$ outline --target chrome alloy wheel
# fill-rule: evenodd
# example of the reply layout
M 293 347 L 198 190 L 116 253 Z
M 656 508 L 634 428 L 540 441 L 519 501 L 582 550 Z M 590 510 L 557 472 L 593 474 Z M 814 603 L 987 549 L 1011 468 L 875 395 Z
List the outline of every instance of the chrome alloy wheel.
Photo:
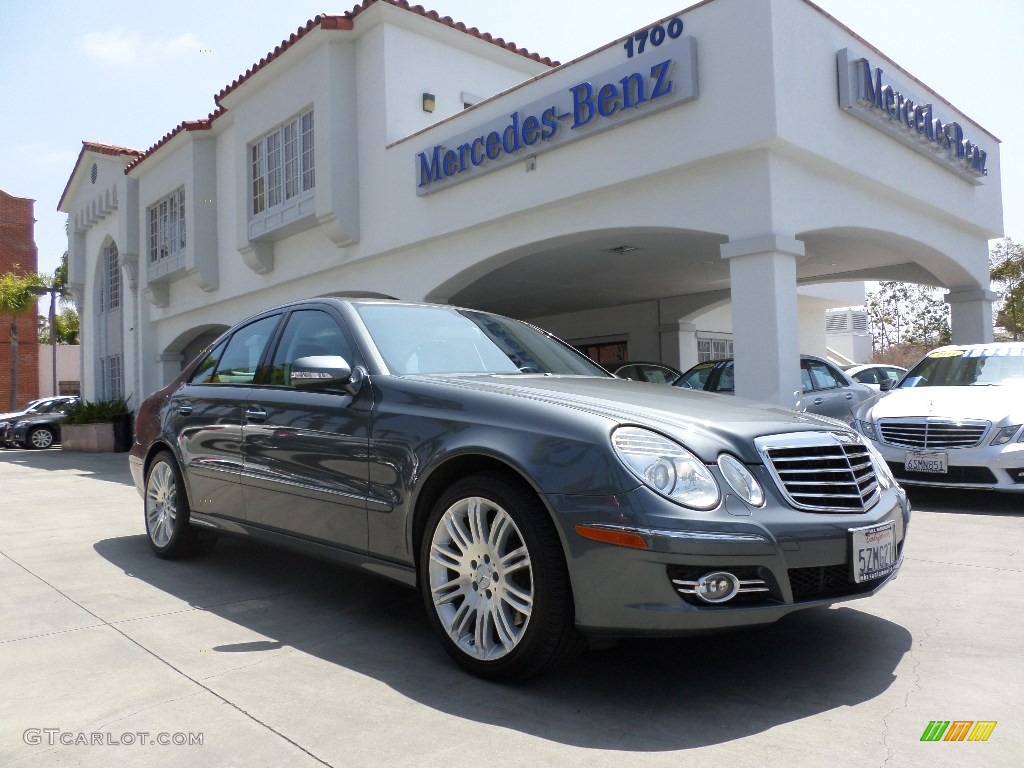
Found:
M 473 496 L 458 500 L 442 514 L 432 537 L 428 570 L 430 589 L 435 611 L 444 628 L 460 650 L 472 658 L 483 661 L 493 661 L 504 657 L 515 649 L 523 637 L 531 617 L 534 601 L 534 581 L 530 555 L 519 528 L 503 508 L 489 499 Z
M 154 545 L 161 548 L 168 546 L 173 533 L 177 514 L 177 491 L 175 475 L 171 467 L 165 461 L 158 461 L 149 474 L 146 491 L 146 518 L 148 532 Z
M 30 442 L 32 447 L 38 449 L 47 449 L 54 443 L 54 434 L 49 429 L 41 428 L 33 431 L 29 437 Z

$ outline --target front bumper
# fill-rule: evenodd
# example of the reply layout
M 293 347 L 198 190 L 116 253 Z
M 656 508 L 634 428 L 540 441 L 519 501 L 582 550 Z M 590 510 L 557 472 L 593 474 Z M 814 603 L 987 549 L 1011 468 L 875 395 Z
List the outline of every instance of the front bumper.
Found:
M 899 482 L 904 485 L 984 489 L 1024 493 L 1024 442 L 1013 442 L 998 446 L 982 445 L 977 447 L 940 449 L 929 451 L 917 451 L 873 441 L 874 445 L 886 460 Z M 947 473 L 907 472 L 905 461 L 907 452 L 946 454 Z
M 799 512 L 771 493 L 764 508 L 752 510 L 732 495 L 719 509 L 709 513 L 689 512 L 643 488 L 614 497 L 551 496 L 547 497 L 563 527 L 578 627 L 584 634 L 611 636 L 650 635 L 678 635 L 772 623 L 793 611 L 873 595 L 899 574 L 911 506 L 899 488 L 887 490 L 870 510 L 860 514 Z M 851 530 L 892 521 L 898 552 L 896 566 L 886 577 L 856 584 L 853 577 Z M 687 593 L 687 584 L 707 573 L 721 570 L 733 573 L 742 581 L 757 585 L 757 591 L 742 593 L 722 604 L 708 604 Z M 595 523 L 643 530 L 649 549 L 635 549 L 592 541 L 575 533 L 574 525 Z

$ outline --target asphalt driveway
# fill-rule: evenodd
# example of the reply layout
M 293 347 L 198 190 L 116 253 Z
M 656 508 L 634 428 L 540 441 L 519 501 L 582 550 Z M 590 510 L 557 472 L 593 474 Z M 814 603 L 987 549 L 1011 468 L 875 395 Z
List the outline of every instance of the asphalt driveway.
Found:
M 769 628 L 682 640 L 632 641 L 589 652 L 557 675 L 518 686 L 501 686 L 472 679 L 456 669 L 432 637 L 416 593 L 353 571 L 242 542 L 223 541 L 204 559 L 169 563 L 153 557 L 145 540 L 140 499 L 130 481 L 126 455 L 52 451 L 0 451 L 0 766 L 423 766 L 512 768 L 516 766 L 929 766 L 1021 766 L 1024 747 L 1024 496 L 916 491 L 904 569 L 894 584 L 872 599 L 798 613 Z M 996 721 L 988 741 L 920 741 L 930 721 Z

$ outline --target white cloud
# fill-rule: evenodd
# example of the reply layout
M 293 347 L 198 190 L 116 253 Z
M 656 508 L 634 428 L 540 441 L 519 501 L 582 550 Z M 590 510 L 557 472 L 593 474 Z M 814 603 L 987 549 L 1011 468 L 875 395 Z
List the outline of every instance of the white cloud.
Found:
M 141 38 L 137 33 L 128 31 L 122 27 L 117 27 L 101 32 L 89 32 L 80 39 L 80 49 L 88 55 L 103 62 L 122 64 L 132 63 L 136 59 L 141 43 Z
M 187 54 L 198 54 L 204 45 L 195 34 L 188 32 L 165 40 L 146 40 L 138 33 L 122 27 L 115 27 L 108 30 L 90 32 L 83 35 L 79 42 L 80 49 L 87 55 L 102 62 L 123 65 L 139 65 L 181 56 Z

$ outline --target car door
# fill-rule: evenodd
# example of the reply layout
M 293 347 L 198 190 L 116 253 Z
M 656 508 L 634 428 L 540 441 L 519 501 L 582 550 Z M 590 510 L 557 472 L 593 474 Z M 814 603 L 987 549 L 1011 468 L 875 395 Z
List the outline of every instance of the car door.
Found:
M 292 310 L 278 338 L 265 382 L 261 380 L 247 395 L 242 432 L 244 465 L 242 485 L 248 523 L 327 543 L 365 551 L 367 546 L 367 516 L 369 416 L 372 403 L 371 387 L 365 386 L 354 396 L 341 388 L 317 391 L 295 389 L 290 379 L 291 364 L 298 358 L 317 355 L 340 355 L 354 368 L 362 363 L 340 318 L 322 309 Z
M 854 403 L 855 396 L 846 385 L 846 379 L 824 361 L 813 359 L 801 359 L 802 370 L 808 375 L 802 378 L 805 383 L 809 379 L 811 386 L 810 392 L 805 387 L 804 398 L 807 411 L 849 422 L 851 415 L 851 407 Z
M 240 481 L 242 465 L 241 445 L 243 409 L 266 348 L 281 318 L 280 313 L 256 320 L 240 328 L 209 352 L 186 383 L 173 393 L 165 409 L 168 430 L 175 438 L 192 508 L 200 513 L 238 519 L 245 518 Z

